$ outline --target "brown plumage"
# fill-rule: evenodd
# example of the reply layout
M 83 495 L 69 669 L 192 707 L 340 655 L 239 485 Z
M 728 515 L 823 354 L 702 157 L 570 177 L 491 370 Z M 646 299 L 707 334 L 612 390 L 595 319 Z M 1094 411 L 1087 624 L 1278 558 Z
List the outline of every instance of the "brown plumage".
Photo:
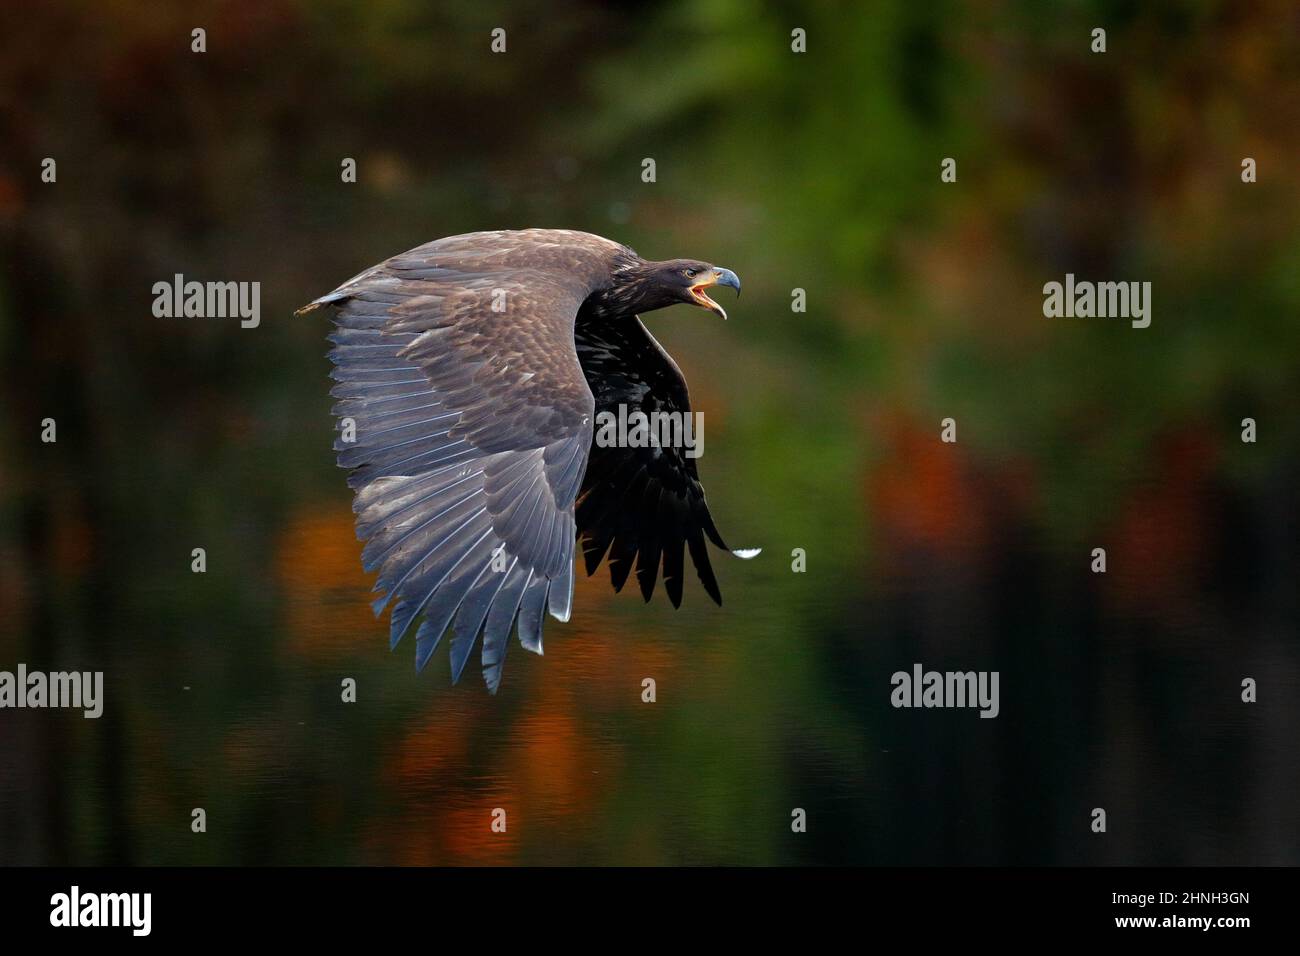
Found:
M 611 580 L 618 591 L 634 568 L 643 594 L 649 601 L 662 563 L 665 589 L 675 607 L 681 602 L 685 550 L 689 552 L 705 590 L 722 603 L 704 539 L 726 549 L 708 511 L 694 460 L 673 447 L 603 447 L 592 440 L 600 411 L 689 412 L 689 397 L 681 373 L 636 314 L 684 301 L 726 315 L 704 290 L 720 283 L 740 287 L 734 273 L 692 260 L 644 261 L 626 246 L 583 232 L 535 229 L 466 234 L 433 241 L 367 270 L 302 310 L 337 307 L 333 349 L 339 465 L 350 469 L 365 569 L 378 570 L 376 615 L 392 600 L 390 640 L 394 647 L 417 617 L 416 664 L 422 669 L 449 628 L 453 680 L 458 680 L 481 633 L 484 680 L 495 693 L 512 626 L 524 647 L 540 653 L 543 614 L 566 620 L 571 612 L 575 539 L 582 538 L 589 575 L 608 553 Z

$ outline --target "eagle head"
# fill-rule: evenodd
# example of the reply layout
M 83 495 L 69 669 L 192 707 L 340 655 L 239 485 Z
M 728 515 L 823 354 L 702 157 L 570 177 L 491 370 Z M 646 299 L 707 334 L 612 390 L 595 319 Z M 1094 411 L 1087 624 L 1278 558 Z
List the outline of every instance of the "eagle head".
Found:
M 708 295 L 708 289 L 715 286 L 730 286 L 740 293 L 741 285 L 739 278 L 733 271 L 696 260 L 678 259 L 657 263 L 652 280 L 669 298 L 671 302 L 683 302 L 707 309 L 725 320 L 727 316 L 725 310 Z

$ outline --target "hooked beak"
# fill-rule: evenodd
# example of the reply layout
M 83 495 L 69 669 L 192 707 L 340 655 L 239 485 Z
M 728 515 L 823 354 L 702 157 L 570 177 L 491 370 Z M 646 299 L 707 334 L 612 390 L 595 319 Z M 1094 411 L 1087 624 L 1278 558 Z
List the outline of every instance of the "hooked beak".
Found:
M 737 275 L 732 270 L 721 268 L 714 268 L 689 289 L 697 304 L 719 315 L 725 321 L 727 317 L 725 310 L 708 296 L 705 290 L 710 287 L 722 285 L 734 288 L 739 296 L 741 283 Z

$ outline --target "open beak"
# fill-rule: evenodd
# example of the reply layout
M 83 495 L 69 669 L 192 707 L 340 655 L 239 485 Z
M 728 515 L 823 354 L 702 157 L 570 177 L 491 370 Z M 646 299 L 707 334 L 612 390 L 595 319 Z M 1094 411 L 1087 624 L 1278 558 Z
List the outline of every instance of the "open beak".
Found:
M 696 283 L 690 287 L 690 292 L 698 304 L 719 315 L 725 321 L 727 317 L 725 310 L 707 295 L 706 290 L 711 287 L 723 285 L 734 288 L 739 296 L 741 285 L 738 276 L 730 270 L 721 268 L 716 268 L 711 270 Z

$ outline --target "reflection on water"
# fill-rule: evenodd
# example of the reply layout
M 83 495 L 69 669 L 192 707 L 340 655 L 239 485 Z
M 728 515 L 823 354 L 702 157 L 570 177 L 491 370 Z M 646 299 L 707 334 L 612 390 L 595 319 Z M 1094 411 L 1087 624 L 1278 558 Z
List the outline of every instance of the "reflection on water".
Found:
M 23 711 L 6 714 L 3 814 L 9 861 L 165 863 L 736 863 L 817 862 L 1123 863 L 1296 862 L 1295 828 L 1293 735 L 1299 717 L 1295 639 L 1281 627 L 1295 597 L 1279 570 L 1295 566 L 1295 542 L 1272 527 L 1269 502 L 1225 493 L 1182 439 L 1154 454 L 1153 476 L 1113 511 L 1108 575 L 1093 576 L 1072 545 L 1042 540 L 1029 523 L 1033 495 L 1008 488 L 1005 472 L 899 428 L 886 458 L 824 509 L 870 505 L 875 538 L 862 561 L 826 568 L 812 547 L 807 575 L 790 573 L 789 551 L 804 541 L 771 541 L 756 562 L 723 564 L 724 609 L 690 590 L 682 610 L 611 592 L 603 573 L 578 585 L 574 621 L 548 625 L 544 658 L 512 649 L 501 694 L 489 697 L 476 676 L 450 687 L 444 651 L 417 677 L 408 645 L 388 654 L 385 627 L 371 618 L 345 491 L 286 504 L 282 524 L 262 526 L 258 572 L 237 588 L 238 601 L 189 614 L 195 584 L 187 570 L 122 595 L 73 591 L 115 607 L 109 628 L 64 654 L 106 671 L 109 711 L 101 721 Z M 935 669 L 999 669 L 1001 716 L 983 721 L 972 711 L 893 710 L 888 704 L 890 674 L 918 662 Z M 707 467 L 716 500 L 743 478 L 720 450 Z M 54 619 L 63 605 L 13 607 L 5 621 Z M 1237 697 L 1243 675 L 1261 681 L 1260 703 L 1246 708 Z M 207 810 L 208 835 L 188 834 L 190 809 Z M 1094 806 L 1110 816 L 1105 839 L 1087 830 Z M 808 811 L 808 833 L 790 833 L 794 807 Z M 340 701 L 342 678 L 358 680 L 357 703 Z M 68 543 L 64 557 L 79 574 L 85 549 Z M 279 465 L 316 471 L 325 453 Z M 642 702 L 643 678 L 656 680 L 656 702 Z M 506 811 L 506 832 L 490 829 L 495 808 Z M 41 660 L 31 644 L 5 656 Z M 736 525 L 744 516 L 715 504 Z

